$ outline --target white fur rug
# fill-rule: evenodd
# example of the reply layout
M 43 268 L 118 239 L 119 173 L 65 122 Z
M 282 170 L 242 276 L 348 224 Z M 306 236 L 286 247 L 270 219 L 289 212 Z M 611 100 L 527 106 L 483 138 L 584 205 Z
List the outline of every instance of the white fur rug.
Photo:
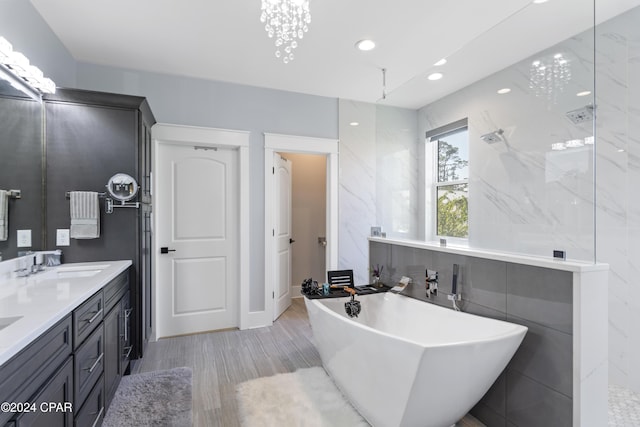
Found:
M 319 367 L 300 369 L 292 373 L 279 374 L 271 377 L 264 377 L 242 383 L 237 386 L 237 394 L 242 427 L 281 427 L 285 426 L 308 427 L 335 427 L 339 426 L 364 427 L 369 425 L 346 400 L 323 369 Z

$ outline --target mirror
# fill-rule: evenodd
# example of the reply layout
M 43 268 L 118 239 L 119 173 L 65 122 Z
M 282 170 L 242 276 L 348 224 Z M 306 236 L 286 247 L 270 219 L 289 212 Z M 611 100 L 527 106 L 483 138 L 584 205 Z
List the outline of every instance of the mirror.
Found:
M 129 201 L 136 197 L 138 190 L 138 185 L 135 179 L 129 175 L 124 173 L 118 173 L 110 178 L 106 186 L 109 194 L 112 198 L 118 201 L 123 202 Z
M 42 104 L 26 96 L 4 80 L 0 80 L 0 116 L 2 120 L 0 127 L 0 190 L 20 190 L 21 198 L 10 198 L 8 202 L 8 237 L 6 241 L 0 241 L 0 258 L 4 260 L 16 257 L 19 251 L 36 250 L 43 248 L 42 240 L 43 234 L 43 177 Z M 29 246 L 18 247 L 17 230 L 31 230 L 31 242 Z

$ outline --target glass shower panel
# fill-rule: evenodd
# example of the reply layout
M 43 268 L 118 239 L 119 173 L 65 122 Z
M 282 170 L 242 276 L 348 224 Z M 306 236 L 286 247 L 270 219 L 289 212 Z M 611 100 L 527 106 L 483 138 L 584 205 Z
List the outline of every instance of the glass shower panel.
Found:
M 437 82 L 427 82 L 426 76 L 437 70 L 446 77 L 458 79 L 456 89 L 426 102 L 418 111 L 418 135 L 463 119 L 468 121 L 469 160 L 468 169 L 468 243 L 470 247 L 539 256 L 551 257 L 554 250 L 565 250 L 568 259 L 595 261 L 595 149 L 597 142 L 594 126 L 596 114 L 594 78 L 595 32 L 594 1 L 580 1 L 567 8 L 567 2 L 527 3 L 517 12 L 449 55 L 445 65 L 431 67 L 412 80 L 392 91 L 379 104 L 392 104 L 408 92 L 421 90 L 428 94 L 436 92 Z M 422 239 L 435 242 L 440 226 L 436 209 L 439 198 L 433 170 L 437 165 L 431 141 L 418 141 L 420 149 L 417 178 L 425 195 L 417 217 L 424 222 Z M 487 70 L 483 77 L 470 82 L 465 72 L 471 67 Z M 603 7 L 598 17 L 604 22 L 618 15 L 620 10 Z

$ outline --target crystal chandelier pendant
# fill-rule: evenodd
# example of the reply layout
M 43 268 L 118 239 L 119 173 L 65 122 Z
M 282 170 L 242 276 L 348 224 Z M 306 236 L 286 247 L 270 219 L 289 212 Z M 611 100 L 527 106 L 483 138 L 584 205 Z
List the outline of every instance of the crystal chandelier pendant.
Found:
M 275 54 L 276 58 L 281 59 L 284 63 L 288 63 L 294 59 L 294 55 L 293 51 L 298 47 L 298 40 L 301 40 L 306 32 L 311 21 L 311 17 L 309 7 L 309 0 L 262 0 L 262 9 L 260 20 L 265 26 L 265 30 L 269 38 L 274 38 L 276 49 Z

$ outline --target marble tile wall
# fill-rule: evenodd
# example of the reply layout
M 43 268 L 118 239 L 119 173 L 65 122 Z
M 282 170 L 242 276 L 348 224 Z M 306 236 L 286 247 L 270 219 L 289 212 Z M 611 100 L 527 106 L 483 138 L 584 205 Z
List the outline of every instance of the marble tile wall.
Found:
M 415 238 L 417 231 L 417 197 L 418 169 L 416 157 L 417 143 L 417 112 L 413 110 L 380 106 L 373 104 L 344 100 L 340 100 L 339 187 L 339 268 L 354 269 L 354 281 L 358 284 L 370 283 L 367 240 L 371 226 L 381 226 L 388 237 Z M 351 122 L 357 122 L 359 126 L 351 126 Z
M 525 339 L 507 367 L 472 413 L 487 426 L 527 426 L 572 425 L 573 363 L 572 273 L 498 261 L 375 242 L 370 242 L 370 262 L 385 265 L 382 280 L 387 283 L 397 283 L 402 276 L 411 277 L 413 282 L 405 292 L 412 297 L 451 308 L 447 295 L 451 290 L 453 263 L 459 264 L 458 290 L 463 298 L 460 304 L 463 311 L 524 325 L 529 328 Z M 427 299 L 424 285 L 426 268 L 438 271 L 438 294 Z
M 555 249 L 565 249 L 569 258 L 603 262 L 610 264 L 609 287 L 603 294 L 609 298 L 609 369 L 611 382 L 640 392 L 640 366 L 632 361 L 640 360 L 640 330 L 631 326 L 640 324 L 640 202 L 635 195 L 635 188 L 640 180 L 640 26 L 640 8 L 635 8 L 596 27 L 595 33 L 591 30 L 578 35 L 421 109 L 419 113 L 419 133 L 468 116 L 470 125 L 470 167 L 469 243 L 472 247 L 547 256 Z M 549 58 L 559 51 L 572 63 L 572 80 L 556 98 L 537 97 L 531 93 L 528 80 L 532 60 Z M 551 149 L 552 143 L 586 138 L 594 134 L 592 120 L 576 125 L 566 117 L 566 113 L 594 102 L 593 95 L 577 98 L 576 93 L 584 89 L 597 94 L 596 145 L 557 151 Z M 479 135 L 500 128 L 505 131 L 505 142 L 487 145 L 479 140 Z M 502 97 L 495 92 L 503 86 L 513 90 Z
M 417 211 L 413 229 L 403 237 L 431 240 L 428 224 L 430 211 L 423 208 L 424 158 L 429 155 L 422 145 L 424 131 L 467 117 L 469 122 L 471 168 L 470 166 L 469 242 L 472 247 L 547 256 L 555 249 L 564 249 L 570 259 L 595 260 L 610 264 L 609 287 L 602 293 L 609 299 L 609 369 L 611 382 L 640 391 L 640 349 L 640 317 L 640 198 L 635 195 L 640 176 L 640 25 L 640 8 L 636 8 L 595 27 L 595 50 L 593 30 L 582 33 L 417 111 L 417 143 L 413 148 L 409 138 L 404 139 L 393 124 L 404 120 L 396 118 L 383 125 L 386 115 L 376 106 L 344 101 L 340 103 L 341 176 L 340 185 L 340 267 L 354 268 L 358 282 L 367 280 L 366 239 L 370 225 L 382 225 L 389 234 L 394 233 L 393 196 L 395 188 L 416 191 Z M 535 96 L 529 87 L 529 72 L 533 59 L 549 60 L 558 51 L 572 63 L 572 80 L 555 97 Z M 575 125 L 565 114 L 593 103 L 593 93 L 597 94 L 596 146 L 590 145 L 559 151 L 550 149 L 553 143 L 594 136 L 593 120 Z M 365 114 L 371 122 L 358 130 L 348 128 L 347 114 L 351 109 Z M 493 144 L 481 142 L 480 135 L 503 128 L 505 141 Z M 415 169 L 398 169 L 398 165 L 406 164 L 405 150 L 409 148 L 409 156 L 415 156 Z M 504 86 L 512 89 L 509 94 L 499 95 L 495 92 Z M 576 92 L 591 90 L 592 95 L 577 98 Z M 415 178 L 417 185 L 396 186 L 396 182 L 410 182 Z M 401 215 L 399 223 L 407 223 Z

